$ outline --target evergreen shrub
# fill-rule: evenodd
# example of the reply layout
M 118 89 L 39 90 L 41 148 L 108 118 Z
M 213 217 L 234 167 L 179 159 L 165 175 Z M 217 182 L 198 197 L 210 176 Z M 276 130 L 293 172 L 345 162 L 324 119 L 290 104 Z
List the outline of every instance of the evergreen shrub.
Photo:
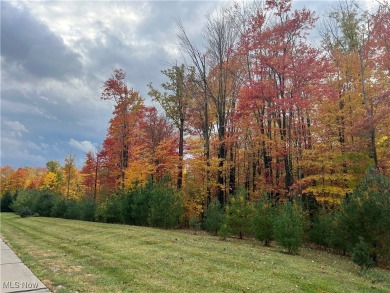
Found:
M 279 244 L 286 248 L 290 254 L 297 254 L 302 243 L 303 229 L 302 220 L 301 216 L 296 207 L 291 202 L 287 202 L 275 218 L 273 226 L 275 238 Z

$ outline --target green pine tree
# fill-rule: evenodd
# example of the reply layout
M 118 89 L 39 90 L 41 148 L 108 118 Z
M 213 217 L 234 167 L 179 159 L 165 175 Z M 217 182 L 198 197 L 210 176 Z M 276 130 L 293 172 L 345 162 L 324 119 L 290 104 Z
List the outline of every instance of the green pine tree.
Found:
M 219 199 L 213 199 L 209 205 L 205 212 L 205 215 L 203 221 L 203 226 L 205 230 L 216 235 L 220 229 L 223 222 L 224 216 L 223 210 L 218 200 Z
M 265 246 L 269 246 L 274 237 L 273 229 L 274 213 L 274 208 L 271 201 L 263 197 L 258 201 L 255 207 L 255 213 L 253 219 L 252 228 L 253 226 L 253 232 L 257 240 L 263 241 Z
M 367 243 L 365 242 L 363 237 L 359 237 L 359 242 L 355 247 L 353 251 L 352 258 L 353 262 L 359 265 L 362 271 L 367 269 L 373 266 L 374 262 L 369 253 L 369 249 Z
M 285 206 L 275 218 L 274 223 L 274 232 L 275 238 L 279 244 L 286 248 L 290 254 L 297 254 L 302 243 L 303 230 L 302 219 L 300 214 L 295 206 L 291 203 L 287 202 Z
M 251 234 L 252 228 L 252 219 L 254 212 L 253 204 L 246 199 L 245 192 L 242 188 L 237 191 L 237 194 L 230 199 L 230 204 L 226 208 L 225 223 L 231 235 L 238 235 L 241 240 L 244 236 Z

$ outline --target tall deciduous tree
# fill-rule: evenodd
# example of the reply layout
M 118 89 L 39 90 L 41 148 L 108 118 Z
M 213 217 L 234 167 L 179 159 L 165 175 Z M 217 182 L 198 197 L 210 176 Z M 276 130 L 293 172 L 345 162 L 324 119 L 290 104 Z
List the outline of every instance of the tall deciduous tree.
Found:
M 63 177 L 61 164 L 57 161 L 48 161 L 46 164 L 47 172 L 44 177 L 43 180 L 42 184 L 41 189 L 45 189 L 46 188 L 56 192 L 59 192 L 61 188 L 61 184 L 63 183 Z
M 219 167 L 217 175 L 217 197 L 223 206 L 227 200 L 226 196 L 225 183 L 229 178 L 225 178 L 223 168 L 227 159 L 228 146 L 226 141 L 228 129 L 229 120 L 235 111 L 235 107 L 238 94 L 238 90 L 239 71 L 235 66 L 235 52 L 239 37 L 239 31 L 235 16 L 237 11 L 237 6 L 233 6 L 226 8 L 222 8 L 215 13 L 208 16 L 205 27 L 205 39 L 207 43 L 207 49 L 209 54 L 208 59 L 210 66 L 208 86 L 210 90 L 210 97 L 215 109 L 217 133 L 218 133 L 218 153 Z M 234 185 L 227 184 L 234 189 Z M 230 178 L 234 181 L 236 178 Z
M 380 139 L 386 137 L 385 133 L 389 131 L 388 125 L 390 110 L 388 71 L 382 62 L 385 58 L 386 52 L 381 41 L 377 42 L 377 36 L 384 34 L 382 19 L 379 15 L 386 10 L 380 9 L 372 15 L 366 12 L 362 14 L 353 1 L 340 2 L 324 20 L 321 30 L 323 40 L 323 45 L 333 65 L 333 74 L 329 76 L 328 85 L 337 91 L 337 95 L 326 97 L 326 102 L 319 105 L 319 123 L 314 131 L 316 136 L 320 135 L 322 139 L 316 143 L 314 148 L 309 156 L 313 156 L 311 168 L 317 165 L 317 170 L 305 168 L 311 175 L 305 180 L 312 180 L 312 185 L 305 190 L 311 191 L 322 200 L 339 203 L 340 199 L 354 189 L 370 163 L 385 170 L 386 152 L 382 152 L 382 144 Z M 381 156 L 377 156 L 379 147 Z M 380 23 L 376 22 L 381 19 Z
M 138 145 L 139 150 L 137 155 L 132 156 L 136 158 L 142 157 L 148 160 L 153 167 L 154 171 L 151 175 L 155 181 L 159 181 L 167 174 L 176 168 L 177 164 L 177 151 L 175 151 L 175 140 L 172 127 L 168 122 L 166 118 L 159 115 L 156 108 L 152 107 L 143 107 L 139 110 L 138 135 L 131 138 L 137 146 Z
M 12 176 L 15 172 L 15 170 L 10 166 L 2 166 L 4 167 L 0 167 L 0 185 L 1 195 L 3 195 L 8 191 L 15 191 L 13 190 L 12 189 Z
M 179 37 L 181 47 L 190 57 L 196 71 L 196 74 L 201 84 L 204 95 L 203 103 L 204 117 L 204 134 L 206 150 L 206 156 L 209 168 L 210 151 L 209 146 L 210 142 L 209 131 L 210 113 L 214 113 L 215 117 L 218 141 L 218 152 L 217 154 L 219 162 L 217 174 L 217 195 L 221 204 L 224 205 L 226 201 L 226 197 L 225 182 L 229 179 L 225 177 L 223 170 L 227 155 L 226 136 L 229 117 L 234 111 L 238 91 L 236 86 L 238 77 L 232 66 L 234 63 L 234 53 L 238 38 L 238 29 L 235 17 L 237 6 L 232 6 L 228 8 L 222 8 L 214 14 L 209 14 L 206 21 L 204 38 L 206 47 L 205 48 L 206 53 L 201 53 L 189 39 L 184 27 L 181 23 L 178 24 L 180 32 Z M 210 112 L 210 101 L 215 111 Z
M 190 101 L 194 96 L 196 90 L 195 83 L 195 77 L 194 68 L 187 69 L 183 64 L 180 66 L 176 65 L 161 72 L 169 79 L 169 80 L 161 85 L 165 91 L 161 92 L 153 87 L 151 83 L 149 86 L 150 90 L 149 95 L 153 97 L 158 101 L 165 111 L 167 115 L 173 122 L 175 126 L 179 131 L 179 143 L 178 147 L 179 153 L 179 158 L 177 182 L 177 188 L 181 189 L 183 181 L 183 168 L 184 146 L 184 137 Z
M 115 102 L 115 107 L 113 113 L 114 117 L 111 119 L 107 137 L 108 142 L 102 145 L 110 158 L 107 163 L 110 163 L 113 170 L 111 172 L 117 173 L 116 174 L 119 186 L 123 189 L 125 186 L 125 171 L 128 166 L 129 154 L 129 146 L 131 142 L 129 140 L 130 132 L 134 130 L 134 126 L 136 123 L 136 114 L 137 110 L 142 104 L 142 99 L 139 95 L 139 93 L 128 87 L 126 83 L 126 73 L 120 69 L 115 69 L 113 75 L 104 83 L 101 98 L 103 100 L 110 100 Z M 110 148 L 105 148 L 109 144 L 110 144 Z
M 65 186 L 66 193 L 66 197 L 68 198 L 77 196 L 77 179 L 78 171 L 75 164 L 75 155 L 68 155 L 70 156 L 66 156 L 64 160 L 65 162 L 63 169 L 64 178 L 66 183 L 66 188 Z
M 209 183 L 210 179 L 210 173 L 209 169 L 210 165 L 210 134 L 211 126 L 209 114 L 209 99 L 210 95 L 209 90 L 207 76 L 209 68 L 206 59 L 207 55 L 206 52 L 200 50 L 190 39 L 182 22 L 178 19 L 177 24 L 179 32 L 178 34 L 179 44 L 182 51 L 188 55 L 195 69 L 195 76 L 201 93 L 199 98 L 193 107 L 201 114 L 200 125 L 199 124 L 204 143 L 204 156 L 206 165 L 205 170 L 205 183 L 207 191 L 207 204 L 211 203 L 211 195 Z
M 281 193 L 289 195 L 293 190 L 295 182 L 303 177 L 300 164 L 303 150 L 312 147 L 311 127 L 312 123 L 311 113 L 315 110 L 315 106 L 325 94 L 323 85 L 326 75 L 326 61 L 315 48 L 306 41 L 308 31 L 313 28 L 316 18 L 313 12 L 305 9 L 292 11 L 290 0 L 277 1 L 271 0 L 266 2 L 265 8 L 256 12 L 248 21 L 248 27 L 241 40 L 242 54 L 247 57 L 247 80 L 240 102 L 240 110 L 243 115 L 251 114 L 255 122 L 250 126 L 255 132 L 255 138 L 259 142 L 254 146 L 259 148 L 257 158 L 263 160 L 264 179 L 269 193 L 276 197 Z M 263 168 L 259 168 L 259 174 Z
M 100 159 L 101 155 L 100 152 L 94 153 L 90 151 L 87 152 L 85 161 L 83 166 L 80 172 L 82 177 L 82 184 L 85 190 L 84 191 L 88 197 L 96 201 L 98 197 L 98 192 L 100 181 L 99 179 L 101 166 L 100 165 Z

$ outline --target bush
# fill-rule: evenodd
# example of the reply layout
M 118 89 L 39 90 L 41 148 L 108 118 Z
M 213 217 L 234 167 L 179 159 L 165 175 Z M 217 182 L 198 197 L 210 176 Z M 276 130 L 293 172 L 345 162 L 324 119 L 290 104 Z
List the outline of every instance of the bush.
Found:
M 96 203 L 92 201 L 87 199 L 83 200 L 69 199 L 62 198 L 61 196 L 56 196 L 52 201 L 52 205 L 50 215 L 52 217 L 57 217 L 61 218 L 74 219 L 88 221 L 95 221 L 95 215 L 97 207 Z
M 265 246 L 268 246 L 273 239 L 274 238 L 273 231 L 274 212 L 274 208 L 272 205 L 272 201 L 265 198 L 261 198 L 258 202 L 255 207 L 255 212 L 252 225 L 253 229 L 253 233 L 257 240 L 263 241 Z
M 11 206 L 13 202 L 13 197 L 10 191 L 6 191 L 3 195 L 1 199 L 0 206 L 0 211 L 3 212 L 11 212 L 12 210 Z
M 99 204 L 96 211 L 96 220 L 101 222 L 110 223 L 124 223 L 124 219 L 122 209 L 122 204 L 120 196 L 116 195 L 112 195 Z
M 223 223 L 218 231 L 218 235 L 221 239 L 226 240 L 230 235 L 231 237 L 231 230 L 226 223 Z
M 296 207 L 291 203 L 287 202 L 284 207 L 280 212 L 274 219 L 274 232 L 275 238 L 279 244 L 288 249 L 288 253 L 293 254 L 297 254 L 301 245 L 302 241 L 303 231 L 301 215 L 299 213 Z
M 149 183 L 144 187 L 140 188 L 134 191 L 132 195 L 132 199 L 130 203 L 131 207 L 131 219 L 135 225 L 148 226 L 148 219 L 150 211 L 150 203 L 152 195 L 153 189 L 153 184 Z
M 62 198 L 58 197 L 54 199 L 53 204 L 50 215 L 52 217 L 65 218 L 67 211 L 67 207 L 66 200 Z
M 23 190 L 19 192 L 16 198 L 13 202 L 11 206 L 14 212 L 15 212 L 20 215 L 22 210 L 23 209 L 27 207 L 32 207 L 33 205 L 34 196 L 40 192 L 37 190 Z
M 205 212 L 205 215 L 203 221 L 203 226 L 205 230 L 216 235 L 220 229 L 224 219 L 224 214 L 221 206 L 218 200 L 219 199 L 213 199 L 209 205 Z
M 370 256 L 368 246 L 364 240 L 363 237 L 359 237 L 359 242 L 355 247 L 353 251 L 352 258 L 353 262 L 359 265 L 361 269 L 362 270 L 367 269 L 374 265 L 374 261 L 373 260 Z
M 371 254 L 375 263 L 382 262 L 387 265 L 390 261 L 389 257 L 390 252 L 390 182 L 388 178 L 375 169 L 369 169 L 358 188 L 356 188 L 350 197 L 344 200 L 340 210 L 336 217 L 337 231 L 335 239 L 336 243 L 343 243 L 343 248 L 348 252 L 352 253 L 358 243 L 360 243 L 359 237 L 363 237 L 368 246 L 371 250 Z
M 318 214 L 317 214 L 312 217 L 311 226 L 309 232 L 309 240 L 314 243 L 325 246 L 329 247 L 335 244 L 333 240 L 334 235 L 333 231 L 334 213 L 327 212 L 326 210 L 320 210 Z
M 153 189 L 150 204 L 150 210 L 148 218 L 148 222 L 150 226 L 168 229 L 176 227 L 180 223 L 180 219 L 182 212 L 182 204 L 181 199 L 179 196 L 171 187 L 162 185 L 156 185 Z
M 135 223 L 133 216 L 132 209 L 133 202 L 136 191 L 134 190 L 127 192 L 122 191 L 119 196 L 120 196 L 121 200 L 122 210 L 123 219 L 124 223 L 134 225 Z
M 78 207 L 78 201 L 74 199 L 67 199 L 66 201 L 65 199 L 66 207 L 65 219 L 70 219 L 79 220 L 80 218 L 80 211 Z
M 189 224 L 190 228 L 194 231 L 195 235 L 201 228 L 201 220 L 200 218 L 196 216 L 192 216 L 189 220 Z
M 25 218 L 32 215 L 32 213 L 29 207 L 23 207 L 20 211 L 19 213 L 22 218 Z
M 47 217 L 51 215 L 51 211 L 56 194 L 49 190 L 32 190 L 28 192 L 34 193 L 33 194 L 33 196 L 31 208 L 34 213 L 37 213 L 42 216 L 47 216 Z
M 19 192 L 15 200 L 13 201 L 12 208 L 16 213 L 20 214 L 21 210 L 25 207 L 29 207 L 32 213 L 37 213 L 42 216 L 51 216 L 51 211 L 56 200 L 60 196 L 49 190 L 26 189 L 28 190 L 23 190 Z
M 226 207 L 225 222 L 226 226 L 228 229 L 228 233 L 234 235 L 238 235 L 240 239 L 243 239 L 244 235 L 250 235 L 252 229 L 251 225 L 252 223 L 251 219 L 253 215 L 254 211 L 253 206 L 251 202 L 247 201 L 245 194 L 245 190 L 239 189 L 236 195 L 230 198 L 230 204 Z
M 96 205 L 97 207 L 96 203 L 90 200 L 84 200 L 77 203 L 77 208 L 79 212 L 79 219 L 85 221 L 95 221 Z

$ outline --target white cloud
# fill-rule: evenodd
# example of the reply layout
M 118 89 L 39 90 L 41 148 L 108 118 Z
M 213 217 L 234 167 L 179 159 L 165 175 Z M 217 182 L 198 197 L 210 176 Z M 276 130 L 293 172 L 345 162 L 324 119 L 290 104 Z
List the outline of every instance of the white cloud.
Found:
M 82 151 L 86 153 L 90 151 L 95 152 L 96 152 L 96 148 L 91 142 L 86 140 L 82 141 L 78 141 L 72 138 L 71 138 L 69 142 L 69 146 L 70 145 L 78 150 Z
M 35 151 L 40 151 L 42 150 L 41 146 L 40 146 L 33 142 L 29 140 L 26 143 L 26 147 L 27 147 L 32 150 Z
M 28 132 L 27 128 L 20 122 L 18 121 L 4 121 L 4 125 L 8 126 L 7 127 L 8 133 L 12 136 L 22 137 L 23 133 L 28 133 Z
M 39 20 L 48 25 L 53 32 L 60 36 L 67 45 L 79 53 L 83 54 L 87 53 L 84 48 L 77 45 L 80 40 L 85 39 L 98 43 L 102 42 L 105 43 L 107 33 L 115 30 L 116 35 L 121 39 L 128 39 L 135 34 L 137 27 L 143 20 L 147 11 L 147 3 L 117 2 L 112 2 L 108 4 L 106 1 L 99 2 L 77 1 L 43 2 L 31 1 L 24 3 Z

